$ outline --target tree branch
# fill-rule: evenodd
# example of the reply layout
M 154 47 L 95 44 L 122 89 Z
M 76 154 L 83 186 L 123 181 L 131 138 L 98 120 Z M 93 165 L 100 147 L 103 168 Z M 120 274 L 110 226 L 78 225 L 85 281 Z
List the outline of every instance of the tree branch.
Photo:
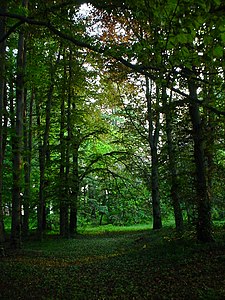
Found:
M 119 55 L 115 55 L 115 50 L 110 48 L 106 46 L 98 45 L 93 45 L 88 42 L 73 37 L 59 30 L 55 27 L 48 21 L 37 20 L 32 17 L 28 17 L 16 14 L 0 12 L 0 17 L 7 17 L 19 20 L 19 22 L 12 26 L 6 34 L 0 39 L 0 43 L 2 42 L 12 33 L 20 26 L 25 23 L 33 25 L 43 26 L 49 29 L 53 33 L 57 36 L 65 40 L 67 40 L 79 47 L 86 48 L 97 53 L 107 55 L 121 63 L 128 68 L 133 70 L 138 73 L 148 77 L 149 78 L 154 81 L 158 80 L 158 76 L 147 71 L 145 66 L 141 65 L 133 64 L 128 61 Z M 167 88 L 176 93 L 187 99 L 192 100 L 189 95 L 175 88 L 170 86 L 168 82 Z M 216 108 L 209 106 L 204 106 L 208 109 L 212 111 L 218 115 L 225 115 L 225 112 L 217 110 Z M 96 1 L 85 1 L 79 0 L 75 3 L 79 5 L 88 2 L 92 4 Z M 204 105 L 203 101 L 199 101 L 199 104 Z
M 25 23 L 22 21 L 20 21 L 18 22 L 12 26 L 10 28 L 6 34 L 1 37 L 0 38 L 0 43 L 4 42 L 14 31 L 15 33 L 15 30 L 23 24 Z

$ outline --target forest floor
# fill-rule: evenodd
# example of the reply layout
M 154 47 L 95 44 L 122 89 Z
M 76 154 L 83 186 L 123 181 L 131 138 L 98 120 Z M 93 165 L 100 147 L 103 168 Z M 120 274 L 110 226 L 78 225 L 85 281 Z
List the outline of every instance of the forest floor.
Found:
M 79 235 L 75 238 L 65 240 L 56 236 L 46 237 L 41 243 L 35 240 L 24 242 L 22 250 L 13 251 L 6 249 L 6 256 L 0 259 L 0 299 L 84 299 L 174 299 L 213 299 L 225 299 L 225 229 L 221 227 L 215 230 L 216 243 L 203 245 L 195 242 L 192 230 L 178 236 L 173 229 L 169 228 L 158 231 L 147 231 L 111 233 L 104 233 L 96 235 Z

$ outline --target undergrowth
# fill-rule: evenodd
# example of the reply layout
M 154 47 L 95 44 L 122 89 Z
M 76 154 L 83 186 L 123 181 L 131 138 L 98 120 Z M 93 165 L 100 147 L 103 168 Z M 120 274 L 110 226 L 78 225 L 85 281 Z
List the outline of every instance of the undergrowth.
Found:
M 133 228 L 123 228 L 115 232 L 106 226 L 104 232 L 98 228 L 81 233 L 76 237 L 69 239 L 63 239 L 56 235 L 46 237 L 41 243 L 34 240 L 24 242 L 23 249 L 13 252 L 8 249 L 5 256 L 0 261 L 1 276 L 0 285 L 0 299 L 129 299 L 225 299 L 225 244 L 224 227 L 216 227 L 214 232 L 215 242 L 211 244 L 198 244 L 194 237 L 194 231 L 186 231 L 182 234 L 178 234 L 171 228 L 167 228 L 157 231 L 148 230 L 144 227 L 139 226 L 137 231 Z

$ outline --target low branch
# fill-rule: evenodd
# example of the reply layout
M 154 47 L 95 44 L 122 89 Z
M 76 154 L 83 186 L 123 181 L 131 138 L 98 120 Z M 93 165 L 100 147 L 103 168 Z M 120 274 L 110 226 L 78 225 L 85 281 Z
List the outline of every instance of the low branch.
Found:
M 84 174 L 81 174 L 79 178 L 81 182 L 88 174 L 90 174 L 91 173 L 93 169 L 92 170 L 92 166 L 96 163 L 100 161 L 104 158 L 108 156 L 120 155 L 123 154 L 123 155 L 126 154 L 127 156 L 128 152 L 126 151 L 112 151 L 101 155 L 97 155 L 96 158 L 93 159 L 86 168 L 86 170 L 82 173 Z

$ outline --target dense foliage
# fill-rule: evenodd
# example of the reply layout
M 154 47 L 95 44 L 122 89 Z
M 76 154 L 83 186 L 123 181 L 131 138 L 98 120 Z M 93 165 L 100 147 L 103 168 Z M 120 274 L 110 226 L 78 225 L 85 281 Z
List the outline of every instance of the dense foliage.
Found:
M 212 220 L 224 219 L 225 204 L 224 199 L 224 118 L 225 114 L 224 89 L 224 55 L 225 33 L 224 6 L 221 0 L 197 1 L 174 0 L 156 1 L 142 0 L 128 1 L 65 1 L 4 1 L 0 5 L 0 153 L 0 243 L 4 241 L 5 229 L 11 229 L 11 246 L 18 248 L 21 243 L 21 234 L 27 236 L 30 230 L 35 228 L 40 239 L 47 229 L 59 230 L 61 235 L 67 237 L 76 233 L 78 227 L 90 224 L 113 224 L 120 225 L 153 222 L 153 229 L 161 229 L 163 221 L 174 218 L 176 230 L 182 231 L 185 221 L 195 225 L 197 239 L 208 242 L 212 240 Z

